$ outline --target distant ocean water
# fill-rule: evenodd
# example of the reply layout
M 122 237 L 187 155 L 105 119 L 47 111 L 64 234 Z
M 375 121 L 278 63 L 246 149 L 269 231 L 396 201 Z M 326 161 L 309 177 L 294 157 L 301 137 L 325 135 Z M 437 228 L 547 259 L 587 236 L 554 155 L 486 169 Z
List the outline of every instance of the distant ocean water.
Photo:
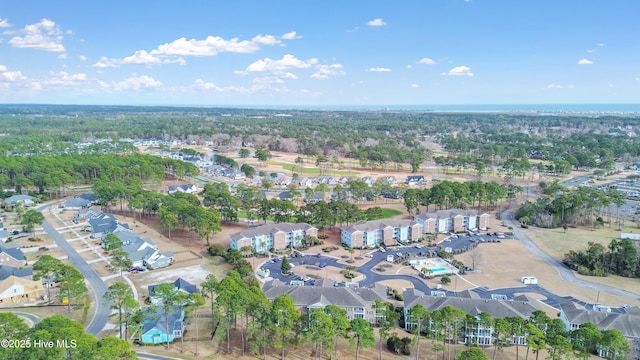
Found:
M 281 109 L 322 110 L 363 111 L 389 110 L 387 111 L 423 111 L 446 112 L 480 112 L 517 113 L 558 114 L 640 114 L 640 104 L 460 104 L 456 105 L 334 105 L 306 106 L 302 105 L 292 106 L 262 106 L 258 105 L 252 106 L 238 106 L 248 108 Z

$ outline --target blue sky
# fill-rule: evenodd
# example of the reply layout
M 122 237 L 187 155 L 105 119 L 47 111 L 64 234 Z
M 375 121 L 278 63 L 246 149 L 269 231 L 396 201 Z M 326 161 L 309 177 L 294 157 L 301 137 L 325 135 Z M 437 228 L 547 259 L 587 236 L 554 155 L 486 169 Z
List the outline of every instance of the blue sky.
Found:
M 4 0 L 0 6 L 0 103 L 122 104 L 127 105 L 222 105 L 319 106 L 342 105 L 611 103 L 638 103 L 640 98 L 640 29 L 637 25 L 640 0 L 513 0 L 299 1 L 183 1 L 58 1 Z

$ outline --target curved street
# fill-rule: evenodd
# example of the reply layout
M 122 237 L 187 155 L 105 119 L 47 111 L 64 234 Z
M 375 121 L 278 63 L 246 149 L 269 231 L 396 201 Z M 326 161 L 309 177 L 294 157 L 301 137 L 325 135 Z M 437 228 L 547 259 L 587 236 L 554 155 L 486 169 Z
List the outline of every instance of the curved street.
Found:
M 620 296 L 635 300 L 640 300 L 640 295 L 632 292 L 607 285 L 593 282 L 577 278 L 574 272 L 559 261 L 553 258 L 537 247 L 520 226 L 513 221 L 513 214 L 511 210 L 507 210 L 501 214 L 501 218 L 507 226 L 511 226 L 515 237 L 521 241 L 525 247 L 535 255 L 541 258 L 555 268 L 562 279 L 573 284 L 602 292 Z

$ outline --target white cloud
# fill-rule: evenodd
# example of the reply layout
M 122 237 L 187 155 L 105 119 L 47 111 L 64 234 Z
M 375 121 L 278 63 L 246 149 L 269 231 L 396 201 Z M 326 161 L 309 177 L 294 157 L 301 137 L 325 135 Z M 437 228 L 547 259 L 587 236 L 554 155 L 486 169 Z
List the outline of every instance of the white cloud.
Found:
M 99 61 L 92 65 L 95 67 L 102 68 L 114 68 L 119 66 L 120 62 L 118 59 L 110 59 L 106 57 L 102 56 Z
M 453 76 L 464 76 L 473 77 L 474 75 L 469 67 L 465 66 L 457 66 L 448 71 L 448 75 Z
M 4 19 L 0 18 L 0 28 L 6 28 L 11 26 L 6 19 Z
M 372 67 L 366 70 L 368 72 L 389 72 L 393 71 L 389 68 L 379 67 Z
M 0 65 L 0 71 L 2 72 L 7 70 L 7 67 L 3 65 Z
M 376 27 L 383 26 L 387 25 L 387 23 L 383 21 L 384 20 L 380 18 L 376 18 L 367 22 L 367 25 L 370 26 Z
M 606 45 L 603 43 L 598 43 L 597 46 L 599 47 L 603 47 Z
M 315 79 L 326 79 L 332 76 L 344 75 L 347 73 L 343 70 L 343 66 L 340 64 L 333 64 L 329 65 L 317 65 L 317 71 L 310 76 Z
M 177 63 L 181 65 L 187 64 L 183 58 L 179 57 L 164 58 L 155 54 L 149 53 L 144 50 L 138 50 L 132 56 L 126 57 L 122 59 L 122 63 L 129 64 L 139 64 L 148 66 L 160 64 L 164 64 Z
M 83 55 L 80 55 L 79 58 L 81 61 L 86 61 L 87 59 L 87 57 Z
M 427 57 L 421 59 L 417 62 L 420 64 L 424 64 L 433 65 L 437 63 L 433 60 Z
M 251 64 L 244 70 L 240 70 L 236 71 L 237 74 L 244 75 L 254 72 L 268 72 L 282 74 L 286 72 L 286 70 L 293 68 L 304 69 L 316 64 L 318 59 L 314 58 L 307 60 L 301 60 L 290 54 L 286 54 L 281 59 L 275 60 L 270 58 L 266 58 L 262 60 L 259 60 Z
M 103 57 L 99 63 L 93 65 L 97 67 L 114 67 L 121 63 L 137 64 L 150 66 L 161 64 L 177 63 L 182 65 L 187 62 L 181 57 L 192 56 L 214 56 L 222 52 L 243 53 L 252 53 L 258 51 L 262 45 L 271 46 L 282 45 L 282 42 L 272 35 L 264 35 L 260 34 L 255 36 L 250 40 L 241 40 L 234 38 L 227 40 L 217 36 L 209 36 L 201 40 L 192 38 L 188 40 L 184 37 L 177 39 L 172 42 L 159 45 L 156 49 L 150 51 L 144 50 L 137 50 L 133 55 L 126 57 L 120 61 L 117 60 L 105 61 Z M 287 34 L 291 36 L 292 32 Z
M 15 47 L 22 48 L 31 48 L 54 52 L 64 52 L 65 48 L 61 43 L 63 38 L 61 29 L 57 26 L 55 22 L 48 19 L 42 19 L 39 23 L 26 25 L 24 29 L 20 30 L 19 34 L 25 36 L 16 36 L 10 39 L 9 44 Z
M 298 36 L 296 31 L 292 31 L 287 33 L 286 33 L 281 36 L 282 39 L 291 40 L 297 39 L 301 39 L 303 37 L 299 35 Z
M 546 89 L 562 89 L 563 87 L 564 86 L 560 85 L 552 83 L 552 84 L 547 85 Z
M 10 71 L 6 71 L 2 73 L 2 77 L 5 81 L 14 82 L 22 80 L 26 80 L 26 77 L 22 75 L 23 74 L 19 71 L 15 71 L 9 72 Z
M 114 88 L 117 90 L 138 90 L 146 88 L 157 88 L 162 86 L 161 82 L 156 80 L 149 76 L 145 75 L 138 76 L 134 73 L 132 76 L 120 82 L 114 84 Z
M 66 72 L 63 71 L 59 72 L 49 72 L 49 78 L 44 80 L 40 82 L 42 86 L 43 85 L 71 86 L 72 85 L 87 81 L 87 75 L 84 73 L 70 74 Z
M 356 28 L 351 29 L 347 29 L 346 32 L 352 33 L 353 32 L 357 32 L 359 30 L 359 26 L 354 27 Z
M 65 59 L 67 58 L 67 54 L 65 53 L 61 53 L 63 54 L 58 55 L 58 59 Z
M 223 89 L 212 83 L 203 81 L 202 79 L 197 79 L 195 82 L 194 86 L 200 88 L 204 89 L 211 90 L 221 91 Z
M 257 44 L 268 45 L 272 46 L 281 44 L 281 41 L 275 38 L 274 36 L 270 35 L 257 35 L 251 40 Z
M 415 83 L 413 83 L 412 85 L 411 83 L 411 88 L 419 88 L 419 85 Z
M 593 64 L 593 61 L 591 61 L 585 58 L 584 58 L 578 61 L 579 66 L 580 65 L 589 65 Z

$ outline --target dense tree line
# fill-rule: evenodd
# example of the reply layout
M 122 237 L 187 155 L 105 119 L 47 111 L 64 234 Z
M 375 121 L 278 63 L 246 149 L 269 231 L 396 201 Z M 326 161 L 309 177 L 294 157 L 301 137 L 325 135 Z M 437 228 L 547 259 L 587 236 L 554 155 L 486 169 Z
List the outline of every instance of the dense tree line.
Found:
M 466 182 L 454 182 L 445 180 L 436 183 L 430 188 L 417 189 L 413 188 L 405 190 L 403 197 L 406 208 L 409 213 L 415 212 L 420 213 L 422 206 L 428 211 L 431 204 L 436 209 L 460 208 L 464 209 L 468 207 L 486 208 L 494 206 L 497 202 L 506 198 L 513 199 L 516 195 L 522 191 L 522 187 L 510 184 L 502 185 L 494 181 L 488 182 L 483 182 L 478 180 Z
M 611 116 L 561 115 L 551 117 L 532 114 L 486 114 L 474 113 L 317 111 L 287 110 L 288 117 L 280 116 L 282 110 L 213 108 L 50 106 L 7 105 L 0 107 L 0 118 L 5 136 L 0 139 L 0 153 L 15 152 L 23 153 L 46 152 L 68 153 L 76 151 L 76 142 L 95 139 L 174 139 L 199 142 L 209 141 L 216 145 L 242 146 L 252 143 L 265 149 L 295 152 L 309 156 L 326 156 L 330 158 L 339 155 L 353 159 L 362 167 L 380 168 L 390 164 L 397 167 L 409 166 L 413 171 L 419 171 L 421 164 L 432 155 L 424 145 L 425 141 L 440 142 L 448 154 L 436 157 L 440 163 L 479 172 L 505 170 L 505 176 L 511 176 L 522 164 L 508 163 L 514 159 L 538 159 L 547 162 L 539 165 L 539 170 L 551 174 L 562 174 L 572 168 L 589 167 L 611 168 L 614 162 L 620 160 L 629 161 L 640 154 L 640 141 L 626 130 L 636 128 L 640 119 L 635 116 Z M 104 149 L 104 143 L 96 143 L 94 151 L 129 151 L 124 142 L 121 149 Z M 347 120 L 350 127 L 342 126 Z
M 45 196 L 64 196 L 70 187 L 93 184 L 100 181 L 108 182 L 129 181 L 133 179 L 144 182 L 160 182 L 168 172 L 179 177 L 200 173 L 193 164 L 172 159 L 137 153 L 135 154 L 94 154 L 13 156 L 0 157 L 0 189 L 14 188 L 17 193 L 28 192 Z
M 88 359 L 105 360 L 110 359 L 134 360 L 138 357 L 127 341 L 111 336 L 99 339 L 92 335 L 85 332 L 82 324 L 60 315 L 56 315 L 46 318 L 31 328 L 19 317 L 13 313 L 3 312 L 0 316 L 2 327 L 0 331 L 0 337 L 3 341 L 3 345 L 0 349 L 0 358 L 10 360 L 35 359 Z
M 605 276 L 612 274 L 628 277 L 640 277 L 640 257 L 636 248 L 632 240 L 628 239 L 613 239 L 606 248 L 603 245 L 589 241 L 587 250 L 581 251 L 570 251 L 566 254 L 563 261 L 566 265 L 584 275 L 597 276 Z
M 584 186 L 570 189 L 555 181 L 551 183 L 541 183 L 541 187 L 545 196 L 540 197 L 534 202 L 528 201 L 521 205 L 516 213 L 516 218 L 525 225 L 533 225 L 541 227 L 551 227 L 566 226 L 566 224 L 580 224 L 594 226 L 601 224 L 607 219 L 611 227 L 612 218 L 617 219 L 618 225 L 623 224 L 620 216 L 619 207 L 623 205 L 626 200 L 625 196 L 614 188 L 600 189 L 594 187 Z M 615 205 L 615 211 L 604 211 L 611 205 Z

